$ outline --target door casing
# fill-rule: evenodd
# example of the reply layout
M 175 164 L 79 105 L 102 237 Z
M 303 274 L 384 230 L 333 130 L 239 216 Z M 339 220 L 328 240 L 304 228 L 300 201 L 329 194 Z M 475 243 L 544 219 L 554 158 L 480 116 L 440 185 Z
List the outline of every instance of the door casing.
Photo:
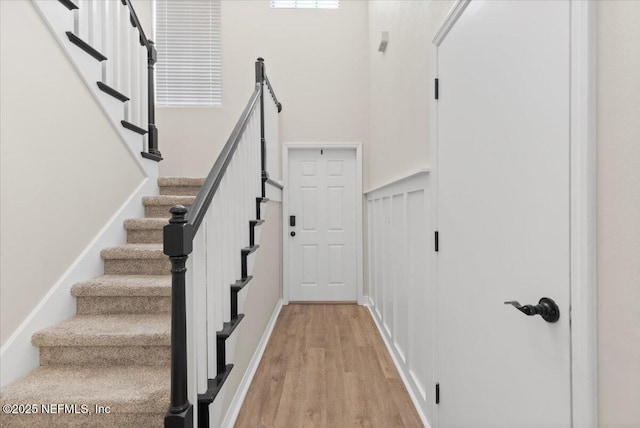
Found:
M 598 427 L 597 298 L 597 205 L 596 86 L 596 3 L 577 0 L 570 0 L 571 21 L 570 126 L 570 252 L 571 386 L 572 426 L 576 428 L 594 428 Z M 472 0 L 457 0 L 432 39 L 430 62 L 431 85 L 438 76 L 438 47 Z M 438 101 L 430 97 L 430 137 L 433 189 L 433 211 L 434 231 L 438 228 L 437 208 L 438 169 L 437 164 L 438 142 Z M 433 263 L 432 282 L 438 288 L 437 263 Z M 442 335 L 441 326 L 436 325 L 436 330 Z M 439 370 L 436 366 L 436 377 Z
M 283 221 L 282 225 L 283 241 L 282 249 L 283 277 L 283 287 L 282 291 L 283 301 L 285 305 L 289 303 L 289 246 L 287 246 L 289 229 L 288 223 L 289 197 L 289 151 L 295 149 L 309 150 L 328 149 L 341 149 L 354 150 L 356 155 L 356 206 L 356 278 L 357 302 L 360 306 L 365 304 L 363 285 L 363 196 L 362 169 L 362 145 L 359 141 L 354 143 L 283 143 L 282 164 L 283 183 L 284 187 L 282 195 L 283 199 Z

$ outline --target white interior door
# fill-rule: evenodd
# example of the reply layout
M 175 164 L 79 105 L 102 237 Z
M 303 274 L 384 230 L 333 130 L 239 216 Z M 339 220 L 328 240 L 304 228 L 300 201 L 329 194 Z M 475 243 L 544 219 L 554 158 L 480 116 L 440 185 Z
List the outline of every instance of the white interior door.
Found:
M 437 219 L 440 247 L 437 255 L 439 306 L 439 379 L 440 387 L 439 426 L 461 428 L 571 427 L 570 328 L 569 318 L 570 288 L 570 5 L 568 1 L 471 1 L 438 47 L 439 98 L 437 102 Z M 542 296 L 555 300 L 561 315 L 556 323 L 545 322 L 539 315 L 528 316 L 503 302 L 510 301 L 536 305 Z
M 289 151 L 288 172 L 289 212 L 287 213 L 289 256 L 289 301 L 357 301 L 356 278 L 356 151 L 352 149 L 291 149 Z

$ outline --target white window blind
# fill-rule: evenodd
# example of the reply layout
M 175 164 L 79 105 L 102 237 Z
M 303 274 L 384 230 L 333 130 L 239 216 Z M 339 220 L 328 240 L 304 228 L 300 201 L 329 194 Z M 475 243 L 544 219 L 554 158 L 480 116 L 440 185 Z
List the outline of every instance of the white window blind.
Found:
M 271 0 L 270 4 L 272 8 L 288 8 L 311 9 L 339 9 L 339 0 Z
M 155 0 L 155 39 L 158 56 L 156 67 L 156 103 L 160 106 L 194 106 L 220 106 L 222 101 L 220 0 Z

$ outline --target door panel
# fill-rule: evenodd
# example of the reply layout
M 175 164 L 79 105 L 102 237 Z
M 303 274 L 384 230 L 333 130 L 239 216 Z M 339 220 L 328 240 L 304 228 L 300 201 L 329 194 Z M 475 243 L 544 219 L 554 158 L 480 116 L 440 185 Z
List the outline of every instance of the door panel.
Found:
M 339 149 L 291 149 L 289 153 L 289 215 L 296 216 L 296 226 L 289 226 L 289 300 L 294 301 L 353 301 L 357 300 L 356 277 L 356 161 L 355 150 Z
M 437 193 L 439 242 L 438 271 L 440 347 L 439 378 L 441 392 L 440 427 L 571 427 L 569 298 L 570 274 L 569 220 L 570 32 L 569 1 L 528 1 L 508 2 L 472 0 L 438 48 L 438 75 L 440 86 L 438 105 Z M 524 304 L 537 304 L 540 297 L 551 297 L 560 306 L 560 321 L 548 324 L 539 316 L 528 317 L 503 302 L 517 300 Z

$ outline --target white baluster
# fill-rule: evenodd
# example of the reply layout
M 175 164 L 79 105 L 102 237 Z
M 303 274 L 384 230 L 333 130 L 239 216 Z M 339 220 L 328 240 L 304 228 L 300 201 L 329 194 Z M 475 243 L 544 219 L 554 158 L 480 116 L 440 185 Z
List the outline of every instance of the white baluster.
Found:
M 113 0 L 108 2 L 110 5 L 110 15 L 112 20 L 111 51 L 109 64 L 110 84 L 116 90 L 121 91 L 120 65 L 121 61 L 121 37 L 122 39 L 121 30 L 121 20 L 120 9 L 121 3 L 117 0 Z
M 120 5 L 119 10 L 120 19 L 119 20 L 121 37 L 120 38 L 120 55 L 118 67 L 119 68 L 120 86 L 120 91 L 127 96 L 131 98 L 131 84 L 130 67 L 131 53 L 130 55 L 131 42 L 130 38 L 131 34 L 130 30 L 129 13 L 128 7 L 124 5 Z M 131 100 L 125 103 L 125 120 L 130 121 Z
M 249 213 L 248 206 L 249 198 L 247 188 L 249 183 L 248 176 L 248 170 L 249 166 L 248 157 L 247 136 L 246 132 L 242 139 L 242 156 L 240 160 L 243 170 L 241 183 L 242 187 L 241 197 L 242 217 L 242 223 L 241 227 L 243 238 L 243 245 L 250 246 L 249 233 Z
M 232 216 L 232 208 L 230 198 L 232 189 L 229 185 L 230 175 L 227 173 L 223 179 L 221 185 L 224 197 L 221 201 L 222 222 L 223 226 L 222 235 L 223 270 L 224 274 L 220 290 L 219 307 L 219 318 L 221 326 L 222 321 L 226 319 L 225 307 L 227 301 L 224 290 L 235 281 L 235 267 L 233 263 L 236 258 L 233 250 L 232 239 L 232 234 L 230 228 Z
M 206 219 L 204 219 L 193 241 L 193 250 L 190 256 L 193 260 L 193 269 L 192 282 L 187 285 L 193 288 L 194 298 L 194 306 L 195 336 L 194 351 L 196 355 L 197 388 L 199 393 L 205 392 L 207 388 L 207 353 L 206 304 L 207 300 L 206 293 L 207 273 L 206 268 L 207 246 L 206 239 L 207 224 Z
M 257 196 L 262 196 L 262 177 L 261 160 L 260 121 L 259 116 L 260 118 L 259 108 L 256 108 L 254 113 L 256 118 L 253 138 L 255 142 L 256 158 L 254 170 L 257 177 Z
M 240 228 L 238 202 L 238 186 L 239 170 L 237 163 L 237 158 L 234 157 L 230 163 L 231 171 L 230 180 L 231 198 L 231 204 L 233 215 L 231 226 L 232 230 L 232 253 L 234 257 L 233 263 L 234 267 L 234 278 L 240 279 L 242 277 L 241 268 L 241 249 L 244 248 L 241 241 L 239 227 Z M 229 316 L 228 315 L 225 311 L 225 316 Z
M 130 40 L 129 52 L 130 58 L 129 65 L 130 87 L 130 91 L 129 93 L 131 98 L 130 113 L 129 111 L 131 123 L 140 126 L 139 109 L 139 48 L 139 34 L 137 29 L 130 24 L 129 26 Z
M 74 27 L 75 34 L 82 39 L 88 42 L 89 32 L 88 30 L 90 13 L 90 0 L 80 0 L 78 4 L 78 19 L 77 23 L 74 23 Z
M 110 77 L 110 66 L 115 60 L 112 55 L 111 50 L 111 37 L 112 19 L 110 11 L 112 1 L 103 1 L 99 2 L 99 6 L 101 17 L 101 30 L 100 35 L 101 39 L 101 43 L 100 47 L 101 51 L 108 59 L 101 63 L 102 69 L 101 81 L 107 84 Z
M 207 344 L 208 356 L 207 361 L 208 377 L 211 378 L 215 377 L 216 371 L 216 351 L 217 347 L 216 338 L 216 332 L 218 329 L 216 323 L 216 300 L 218 296 L 220 273 L 219 263 L 220 264 L 219 236 L 220 226 L 215 214 L 219 212 L 219 198 L 216 194 L 206 215 L 208 227 L 207 232 L 207 301 L 206 305 L 207 313 Z
M 261 158 L 261 154 L 260 117 L 259 108 L 254 113 L 256 116 L 254 132 L 254 136 L 256 156 L 256 162 L 254 170 L 257 177 L 257 184 L 258 188 L 257 192 L 257 196 L 262 196 L 262 181 Z
M 89 34 L 89 44 L 99 51 L 104 54 L 102 43 L 102 30 L 103 20 L 101 2 L 97 0 L 91 0 L 89 4 L 90 8 L 89 15 L 90 13 Z
M 139 56 L 140 90 L 139 98 L 140 102 L 139 104 L 140 112 L 139 114 L 140 120 L 139 126 L 147 130 L 149 129 L 148 124 L 149 124 L 148 117 L 148 85 L 147 62 L 147 48 L 141 45 Z M 148 134 L 145 134 L 144 138 L 145 148 L 148 148 Z
M 252 141 L 254 153 L 254 160 L 253 171 L 255 184 L 256 188 L 255 193 L 255 197 L 261 196 L 261 180 L 260 159 L 260 155 L 261 151 L 260 146 L 259 123 L 256 129 L 256 125 L 254 125 L 254 130 L 252 136 Z

